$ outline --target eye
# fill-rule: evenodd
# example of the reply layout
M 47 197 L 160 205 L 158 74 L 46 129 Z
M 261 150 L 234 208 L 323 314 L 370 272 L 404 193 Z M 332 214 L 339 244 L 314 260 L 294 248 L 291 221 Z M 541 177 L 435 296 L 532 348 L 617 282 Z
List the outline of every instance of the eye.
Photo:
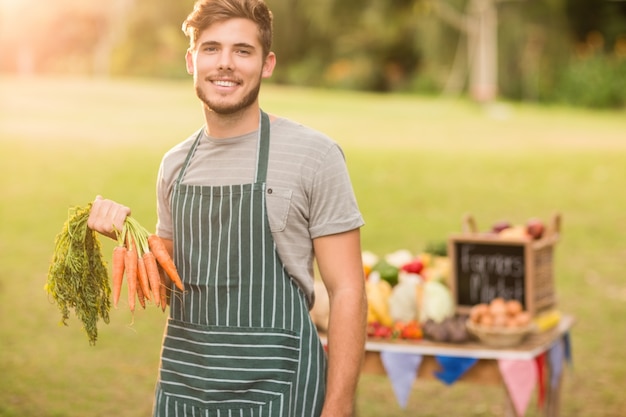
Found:
M 203 43 L 200 47 L 200 51 L 204 53 L 212 53 L 217 51 L 219 46 L 219 45 L 213 42 L 205 42 L 207 43 Z

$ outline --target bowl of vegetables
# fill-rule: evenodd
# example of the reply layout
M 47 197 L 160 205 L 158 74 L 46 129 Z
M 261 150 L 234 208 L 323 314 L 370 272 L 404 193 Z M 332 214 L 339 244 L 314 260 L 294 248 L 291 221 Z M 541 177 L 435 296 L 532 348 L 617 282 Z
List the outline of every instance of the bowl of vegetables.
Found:
M 531 315 L 527 311 L 523 310 L 521 303 L 515 300 L 505 300 L 501 298 L 496 298 L 489 303 L 479 304 L 472 307 L 469 317 L 466 323 L 466 327 L 469 333 L 486 345 L 493 347 L 512 347 L 521 344 L 528 335 L 534 331 L 534 325 Z

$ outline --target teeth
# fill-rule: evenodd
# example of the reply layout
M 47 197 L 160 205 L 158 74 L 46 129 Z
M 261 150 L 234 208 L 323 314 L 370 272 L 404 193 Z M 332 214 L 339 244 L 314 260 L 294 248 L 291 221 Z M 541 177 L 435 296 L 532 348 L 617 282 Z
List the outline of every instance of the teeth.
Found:
M 227 81 L 223 81 L 217 80 L 213 83 L 219 86 L 227 87 L 231 87 L 237 85 L 235 82 Z

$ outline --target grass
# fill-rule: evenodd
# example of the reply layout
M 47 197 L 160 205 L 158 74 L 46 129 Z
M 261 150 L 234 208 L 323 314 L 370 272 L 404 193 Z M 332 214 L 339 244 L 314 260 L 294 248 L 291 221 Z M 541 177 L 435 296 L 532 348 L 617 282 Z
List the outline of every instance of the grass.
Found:
M 626 364 L 622 352 L 626 339 L 626 285 L 622 276 L 626 257 L 626 135 L 626 114 L 506 103 L 484 108 L 462 100 L 310 90 L 268 85 L 263 90 L 262 106 L 268 111 L 294 118 L 334 136 L 344 149 L 364 217 L 363 248 L 381 254 L 403 248 L 419 252 L 428 242 L 445 240 L 449 234 L 460 230 L 463 213 L 471 212 L 483 229 L 502 217 L 518 223 L 534 215 L 547 219 L 557 211 L 563 214 L 563 236 L 557 248 L 555 266 L 559 306 L 578 320 L 572 333 L 574 368 L 567 371 L 563 392 L 562 416 L 622 416 L 626 401 L 619 391 L 626 378 Z M 60 231 L 70 206 L 87 204 L 98 193 L 123 202 L 133 208 L 133 215 L 150 228 L 154 223 L 154 182 L 161 155 L 202 124 L 200 109 L 189 83 L 130 80 L 0 78 L 0 265 L 0 417 L 33 416 L 51 417 L 106 416 L 132 417 L 149 415 L 165 315 L 153 308 L 130 316 L 123 307 L 112 312 L 110 325 L 101 325 L 97 346 L 90 347 L 77 319 L 71 318 L 68 327 L 59 326 L 60 315 L 43 290 L 55 235 Z M 436 381 L 417 381 L 406 411 L 398 408 L 387 378 L 364 374 L 359 387 L 359 417 L 441 416 L 501 416 L 502 389 L 457 384 L 449 388 Z M 103 241 L 104 252 L 109 254 L 113 242 Z M 531 404 L 527 416 L 540 415 Z

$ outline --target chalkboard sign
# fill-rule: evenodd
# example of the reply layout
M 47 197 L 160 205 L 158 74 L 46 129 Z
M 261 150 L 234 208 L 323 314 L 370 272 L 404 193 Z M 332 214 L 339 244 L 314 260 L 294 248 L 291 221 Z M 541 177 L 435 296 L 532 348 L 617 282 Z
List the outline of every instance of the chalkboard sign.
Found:
M 508 245 L 471 242 L 455 242 L 454 261 L 456 268 L 457 296 L 457 303 L 461 305 L 473 305 L 481 303 L 487 303 L 497 297 L 519 300 L 525 307 L 525 245 Z
M 467 313 L 472 306 L 481 303 L 488 303 L 496 297 L 501 297 L 508 300 L 515 299 L 522 303 L 523 307 L 533 314 L 539 310 L 553 305 L 555 301 L 552 277 L 552 252 L 554 241 L 506 240 L 487 235 L 461 234 L 450 238 L 448 249 L 451 262 L 451 280 L 450 285 L 459 313 Z

